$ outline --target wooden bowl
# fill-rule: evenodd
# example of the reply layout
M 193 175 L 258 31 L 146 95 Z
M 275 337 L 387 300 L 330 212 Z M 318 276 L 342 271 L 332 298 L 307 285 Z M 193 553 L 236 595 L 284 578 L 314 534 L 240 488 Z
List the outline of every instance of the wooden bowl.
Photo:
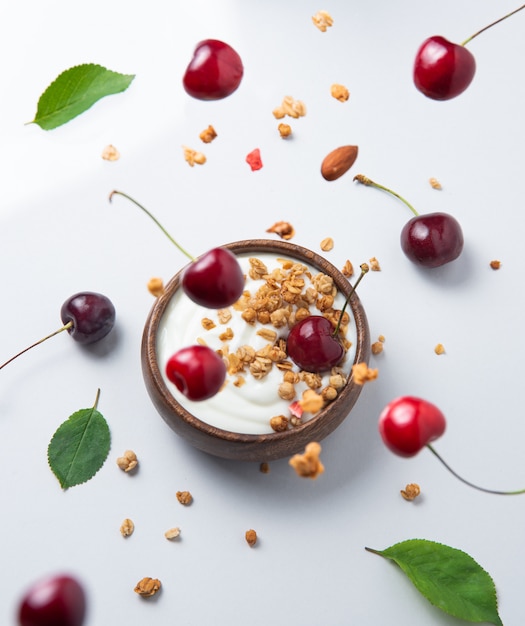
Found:
M 166 284 L 164 294 L 157 299 L 150 312 L 143 333 L 141 355 L 142 367 L 146 388 L 156 409 L 169 426 L 190 444 L 203 451 L 219 457 L 236 460 L 262 462 L 286 457 L 302 451 L 309 442 L 320 441 L 332 432 L 347 417 L 359 396 L 362 386 L 355 383 L 351 377 L 336 399 L 303 424 L 283 432 L 274 432 L 266 434 L 245 434 L 223 430 L 207 424 L 189 412 L 177 401 L 168 388 L 159 369 L 156 340 L 160 321 L 172 297 L 179 287 L 183 269 Z M 352 288 L 348 280 L 336 267 L 314 252 L 286 241 L 276 240 L 253 239 L 230 243 L 223 246 L 236 254 L 246 254 L 269 253 L 303 262 L 332 277 L 339 291 L 346 297 Z M 354 363 L 368 362 L 370 354 L 370 336 L 366 315 L 358 296 L 354 293 L 350 299 L 349 308 L 355 323 L 356 339 Z

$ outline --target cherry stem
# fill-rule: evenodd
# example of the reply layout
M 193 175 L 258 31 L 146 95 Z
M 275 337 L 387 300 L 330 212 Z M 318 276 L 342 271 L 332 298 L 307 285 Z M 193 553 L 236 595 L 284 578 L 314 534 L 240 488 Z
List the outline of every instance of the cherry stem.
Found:
M 416 217 L 420 215 L 413 206 L 403 197 L 397 193 L 390 189 L 373 181 L 369 178 L 361 174 L 357 174 L 353 180 L 359 182 L 364 185 L 371 186 L 384 191 L 394 196 L 403 202 L 412 212 Z
M 4 367 L 29 350 L 56 335 L 66 330 L 70 329 L 73 325 L 73 321 L 69 321 L 69 322 L 59 329 L 43 338 L 32 344 L 9 359 L 1 365 L 0 364 L 0 369 L 4 368 Z
M 512 491 L 503 491 L 490 489 L 482 487 L 472 483 L 461 476 L 454 470 L 448 464 L 432 446 L 431 444 L 426 444 L 426 446 L 451 474 L 465 484 L 477 490 L 487 493 L 499 495 L 517 495 L 525 493 L 525 489 L 518 490 Z
M 472 35 L 460 44 L 465 47 L 470 41 L 485 31 L 497 24 L 503 21 L 522 10 L 525 8 L 525 4 L 500 18 L 486 26 Z
M 194 257 L 188 252 L 175 240 L 155 217 L 146 208 L 133 198 L 125 193 L 117 190 L 113 190 L 109 196 L 109 200 L 111 203 L 114 195 L 119 195 L 129 200 L 148 215 L 175 246 L 186 256 L 192 261 L 195 261 L 195 257 Z
M 364 263 L 360 265 L 361 273 L 353 286 L 346 299 L 342 308 L 337 324 L 335 328 L 332 336 L 336 337 L 339 331 L 342 320 L 346 309 L 352 296 L 355 292 L 357 287 L 365 275 L 369 270 L 368 264 Z
M 100 388 L 98 388 L 97 391 L 95 401 L 93 407 L 94 410 L 96 410 L 98 406 L 98 402 L 100 397 Z

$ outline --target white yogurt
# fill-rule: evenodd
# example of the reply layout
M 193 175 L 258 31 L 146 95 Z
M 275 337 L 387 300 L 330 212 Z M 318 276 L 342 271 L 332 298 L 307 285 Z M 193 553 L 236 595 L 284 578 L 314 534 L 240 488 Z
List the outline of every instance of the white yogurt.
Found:
M 182 289 L 178 289 L 168 305 L 159 324 L 157 336 L 157 351 L 161 373 L 168 388 L 178 402 L 199 419 L 215 427 L 234 432 L 248 434 L 271 433 L 270 418 L 279 415 L 290 416 L 289 406 L 292 401 L 280 399 L 278 389 L 283 380 L 283 372 L 274 365 L 264 378 L 255 379 L 249 371 L 242 374 L 246 381 L 242 386 L 232 384 L 238 374 L 228 375 L 226 383 L 218 394 L 207 400 L 197 402 L 188 400 L 165 375 L 165 365 L 172 354 L 181 348 L 203 341 L 213 350 L 224 348 L 225 342 L 218 337 L 229 328 L 233 331 L 233 338 L 228 340 L 229 352 L 234 353 L 239 347 L 248 345 L 259 351 L 270 342 L 255 333 L 263 327 L 274 329 L 281 337 L 286 337 L 289 328 L 276 329 L 270 324 L 265 326 L 259 323 L 249 324 L 242 319 L 241 312 L 229 307 L 233 317 L 223 325 L 218 321 L 218 312 L 198 305 L 188 298 Z M 246 276 L 245 289 L 253 294 L 265 283 L 264 279 L 254 280 L 248 274 L 250 267 L 249 258 L 254 257 L 261 260 L 266 266 L 269 272 L 282 266 L 277 259 L 280 255 L 265 253 L 256 253 L 248 255 L 239 255 L 238 260 Z M 348 326 L 347 338 L 352 344 L 348 350 L 344 362 L 339 366 L 348 374 L 354 359 L 356 338 L 355 324 L 353 318 Z M 210 330 L 205 330 L 202 325 L 203 318 L 212 319 L 216 325 Z M 345 298 L 338 292 L 333 308 L 341 309 Z M 295 385 L 297 393 L 296 398 L 300 400 L 303 390 L 308 389 L 303 382 Z M 314 277 L 320 272 L 304 263 Z M 327 385 L 328 375 L 323 377 L 323 387 Z M 309 279 L 305 276 L 306 283 L 305 288 L 309 286 Z M 320 314 L 315 309 L 311 314 Z M 310 414 L 304 413 L 303 420 Z M 299 369 L 294 364 L 294 372 Z M 351 316 L 351 309 L 346 309 Z

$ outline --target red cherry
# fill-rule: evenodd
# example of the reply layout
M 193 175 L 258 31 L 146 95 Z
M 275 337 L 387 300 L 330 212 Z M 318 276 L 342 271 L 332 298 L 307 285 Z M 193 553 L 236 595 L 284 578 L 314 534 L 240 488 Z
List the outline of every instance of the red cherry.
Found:
M 437 212 L 420 215 L 410 203 L 399 194 L 361 174 L 354 176 L 354 180 L 366 186 L 371 186 L 384 191 L 394 196 L 403 202 L 412 212 L 414 216 L 402 229 L 400 239 L 402 250 L 409 259 L 415 263 L 424 267 L 433 268 L 441 266 L 456 259 L 462 252 L 464 240 L 462 230 L 458 221 L 449 214 Z
M 293 326 L 288 336 L 287 343 L 287 349 L 288 355 L 298 367 L 307 372 L 317 372 L 328 370 L 337 365 L 342 359 L 344 355 L 344 349 L 337 336 L 334 336 L 334 329 L 330 321 L 326 317 L 313 315 L 305 318 Z
M 415 263 L 427 267 L 438 267 L 456 259 L 462 251 L 464 240 L 462 231 L 459 223 L 454 217 L 445 213 L 435 212 L 414 217 L 403 227 L 400 238 L 402 250 L 409 259 Z
M 202 306 L 215 309 L 225 308 L 231 305 L 239 299 L 243 292 L 245 283 L 245 277 L 235 255 L 227 249 L 218 247 L 211 250 L 189 264 L 183 274 L 181 284 L 184 291 L 193 301 Z
M 220 390 L 226 378 L 226 367 L 221 357 L 209 347 L 201 345 L 194 345 L 179 350 L 171 356 L 166 365 L 166 374 L 169 380 L 176 386 L 178 390 L 190 400 L 199 401 L 210 398 Z
M 446 426 L 446 421 L 442 412 L 433 404 L 419 398 L 410 396 L 404 396 L 396 399 L 389 403 L 382 412 L 379 418 L 379 431 L 385 445 L 393 452 L 404 457 L 414 456 L 425 446 L 439 437 L 444 433 Z
M 243 76 L 243 65 L 239 54 L 229 45 L 219 40 L 207 39 L 199 43 L 195 48 L 193 57 L 186 70 L 183 79 L 183 87 L 189 95 L 200 100 L 216 100 L 224 98 L 230 95 L 238 88 Z
M 72 326 L 67 330 L 74 340 L 80 343 L 86 344 L 93 343 L 100 340 L 108 334 L 114 326 L 115 318 L 115 308 L 109 299 L 105 296 L 101 294 L 92 292 L 83 292 L 73 295 L 64 302 L 61 308 L 61 317 L 63 324 L 67 324 L 72 321 Z
M 197 304 L 210 308 L 218 309 L 227 307 L 236 302 L 243 293 L 245 281 L 244 275 L 235 255 L 225 248 L 215 248 L 196 259 L 183 248 L 145 207 L 128 195 L 122 192 L 114 190 L 109 196 L 111 202 L 114 195 L 121 195 L 133 203 L 149 216 L 177 248 L 192 261 L 183 273 L 181 282 L 184 292 Z
M 78 581 L 68 575 L 58 575 L 41 580 L 29 589 L 22 599 L 19 609 L 18 620 L 19 626 L 83 626 L 86 610 L 86 598 L 84 590 Z
M 467 89 L 474 77 L 476 69 L 476 64 L 473 54 L 463 45 L 455 44 L 440 36 L 434 36 L 427 39 L 421 46 L 416 55 L 413 72 L 414 81 L 416 88 L 429 98 L 436 100 L 446 100 L 454 98 Z

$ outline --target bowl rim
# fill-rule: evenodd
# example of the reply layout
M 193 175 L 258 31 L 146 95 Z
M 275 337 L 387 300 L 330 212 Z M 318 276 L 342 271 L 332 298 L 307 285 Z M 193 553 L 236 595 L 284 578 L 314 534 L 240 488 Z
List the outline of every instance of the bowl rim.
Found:
M 154 403 L 164 419 L 172 426 L 163 414 L 167 407 L 184 423 L 202 434 L 227 442 L 242 444 L 275 443 L 315 431 L 323 421 L 327 411 L 351 398 L 348 410 L 339 423 L 343 421 L 350 412 L 363 386 L 355 384 L 350 375 L 345 386 L 334 401 L 303 423 L 285 431 L 254 434 L 230 431 L 213 426 L 188 411 L 173 395 L 166 384 L 160 370 L 157 357 L 156 334 L 161 320 L 172 297 L 179 288 L 186 265 L 167 282 L 163 294 L 157 298 L 149 313 L 143 332 L 142 351 L 143 373 L 149 377 L 148 390 Z M 218 246 L 229 250 L 237 255 L 264 253 L 273 253 L 310 265 L 316 269 L 331 276 L 338 290 L 346 297 L 352 288 L 352 284 L 330 261 L 313 251 L 285 240 L 258 239 L 236 241 Z M 370 354 L 370 337 L 367 318 L 359 296 L 354 292 L 350 298 L 349 305 L 356 328 L 356 339 L 355 354 L 353 363 L 368 362 Z M 150 385 L 161 398 L 153 397 Z

